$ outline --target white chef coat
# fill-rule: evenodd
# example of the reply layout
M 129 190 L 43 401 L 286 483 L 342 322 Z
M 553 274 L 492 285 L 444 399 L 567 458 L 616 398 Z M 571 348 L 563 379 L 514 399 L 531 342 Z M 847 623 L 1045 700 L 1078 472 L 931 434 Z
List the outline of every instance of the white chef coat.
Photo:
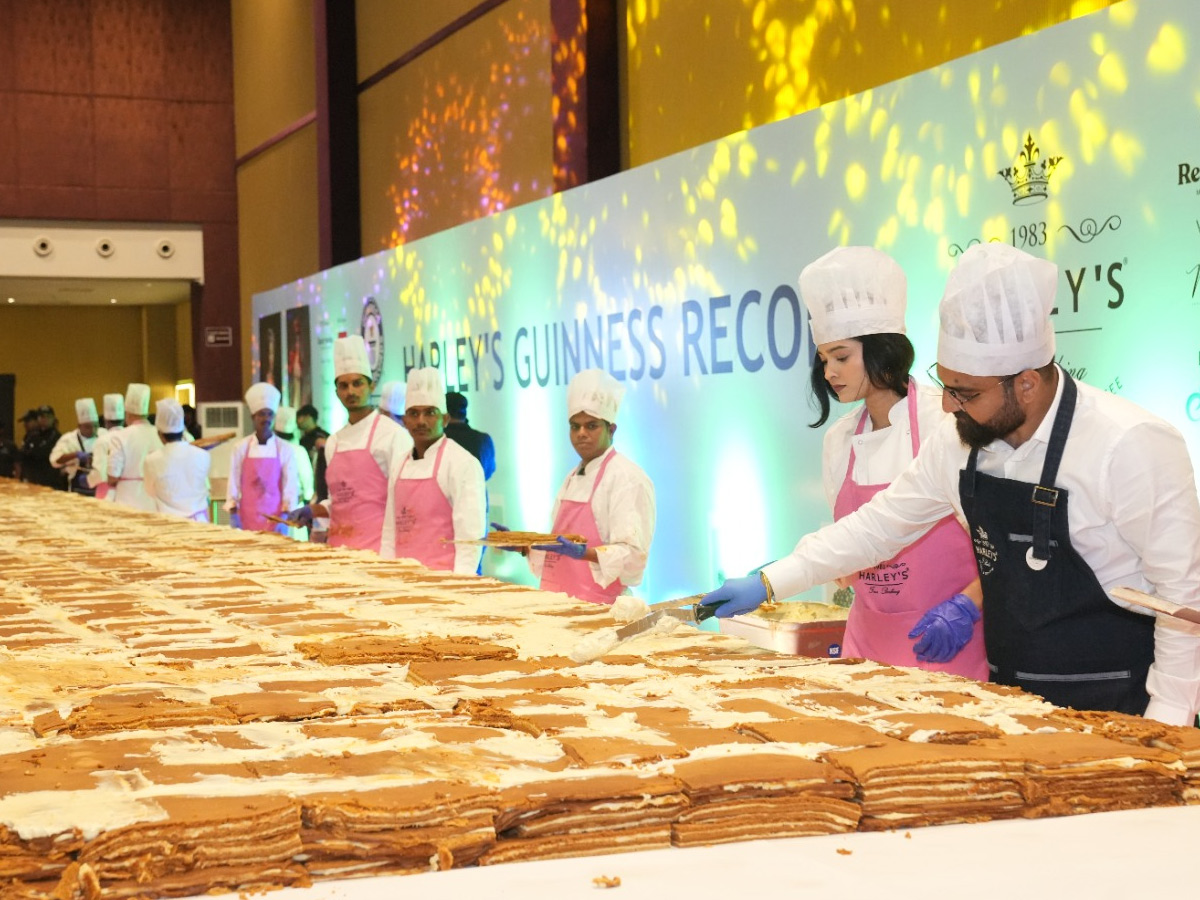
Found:
M 190 518 L 201 517 L 203 521 L 208 521 L 210 454 L 181 440 L 167 443 L 160 449 L 146 456 L 143 469 L 146 494 L 155 501 L 157 510 L 162 513 Z
M 890 484 L 913 460 L 911 430 L 908 413 L 908 400 L 906 395 L 891 407 L 888 414 L 890 427 L 879 430 L 874 429 L 869 416 L 860 435 L 854 434 L 863 410 L 861 403 L 834 422 L 823 435 L 823 485 L 831 511 L 844 482 L 852 445 L 855 453 L 854 481 L 860 485 Z M 941 389 L 918 384 L 916 388 L 919 432 L 922 441 L 928 439 L 949 415 L 942 410 Z
M 411 452 L 413 445 L 412 440 L 406 429 L 387 416 L 374 411 L 356 423 L 348 424 L 326 439 L 324 450 L 327 468 L 337 450 L 366 450 L 373 422 L 378 422 L 370 447 L 370 452 L 384 476 L 390 478 L 393 460 L 398 459 Z M 335 501 L 331 497 L 321 502 L 331 511 Z
M 93 456 L 91 470 L 87 476 L 88 486 L 94 489 L 103 484 L 107 484 L 109 449 L 116 434 L 124 429 L 123 424 L 107 429 L 101 429 L 102 433 L 92 447 Z M 106 499 L 111 502 L 115 500 L 114 492 L 110 490 L 107 495 Z
M 1176 603 L 1200 610 L 1200 502 L 1185 441 L 1173 426 L 1124 399 L 1079 382 L 1077 405 L 1055 486 L 1069 490 L 1068 523 L 1073 547 L 1092 569 L 1104 590 L 1123 585 L 1157 594 Z M 950 418 L 924 441 L 917 459 L 892 484 L 854 514 L 802 538 L 791 554 L 763 568 L 777 596 L 783 598 L 886 559 L 924 534 L 932 524 L 950 512 L 963 517 L 957 481 L 969 455 Z M 1200 628 L 1162 615 L 1155 627 L 1155 659 L 1146 681 L 1151 700 L 1145 716 L 1170 723 L 1191 724 L 1200 706 Z M 1061 370 L 1055 400 L 1033 436 L 1017 449 L 998 439 L 979 452 L 978 471 L 997 477 L 1037 483 L 1063 388 Z
M 260 444 L 254 433 L 238 441 L 231 452 L 229 473 L 224 510 L 229 511 L 237 510 L 241 497 L 241 473 L 244 461 L 248 458 L 274 458 L 277 452 L 280 460 L 282 480 L 282 502 L 284 510 L 292 510 L 298 506 L 299 484 L 296 456 L 305 455 L 291 443 L 272 433 L 266 443 Z
M 50 463 L 54 468 L 63 470 L 65 479 L 69 482 L 73 481 L 79 469 L 79 461 L 73 458 L 61 466 L 56 462 L 65 453 L 77 453 L 81 450 L 90 453 L 101 436 L 107 433 L 106 429 L 97 426 L 92 437 L 88 438 L 83 437 L 78 428 L 61 435 L 50 454 Z
M 481 464 L 474 456 L 454 441 L 444 436 L 430 445 L 419 460 L 412 457 L 412 452 L 394 457 L 389 475 L 387 503 L 381 541 L 381 557 L 395 558 L 395 529 L 394 490 L 397 479 L 409 480 L 430 478 L 441 446 L 445 443 L 436 483 L 451 506 L 455 540 L 479 540 L 487 534 L 487 507 L 485 481 Z M 482 557 L 483 546 L 456 544 L 453 571 L 457 574 L 476 574 Z
M 606 587 L 618 578 L 625 587 L 641 583 L 655 526 L 656 504 L 653 485 L 644 471 L 623 454 L 615 454 L 591 501 L 591 508 L 602 542 L 596 549 L 599 562 L 587 564 L 598 586 Z M 587 503 L 597 476 L 606 458 L 616 452 L 611 446 L 605 453 L 587 463 L 581 475 L 578 465 L 566 478 L 557 493 L 550 519 L 552 524 L 556 519 L 563 500 Z M 545 552 L 531 550 L 528 555 L 531 571 L 541 578 Z
M 117 503 L 149 511 L 156 511 L 156 504 L 146 493 L 143 480 L 143 465 L 146 456 L 163 446 L 156 427 L 143 419 L 116 432 L 109 445 L 108 478 L 119 477 L 122 481 L 111 491 Z

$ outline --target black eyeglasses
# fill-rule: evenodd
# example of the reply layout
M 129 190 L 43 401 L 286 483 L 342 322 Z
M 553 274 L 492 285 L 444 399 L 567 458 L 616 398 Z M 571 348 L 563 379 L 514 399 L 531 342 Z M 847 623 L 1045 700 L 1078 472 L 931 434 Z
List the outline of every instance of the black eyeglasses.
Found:
M 955 389 L 947 387 L 935 374 L 937 363 L 935 362 L 926 371 L 927 376 L 944 394 L 948 394 L 958 405 L 961 410 L 965 411 L 966 406 L 976 400 L 985 393 L 1017 377 L 1018 373 L 1000 378 L 996 383 L 978 391 L 964 393 Z

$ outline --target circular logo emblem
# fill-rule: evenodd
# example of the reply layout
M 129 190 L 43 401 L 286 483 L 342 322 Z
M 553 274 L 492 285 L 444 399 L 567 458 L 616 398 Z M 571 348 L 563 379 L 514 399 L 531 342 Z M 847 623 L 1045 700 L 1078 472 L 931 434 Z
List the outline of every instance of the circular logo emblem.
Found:
M 382 375 L 384 356 L 384 338 L 382 314 L 374 298 L 368 296 L 364 301 L 360 330 L 365 344 L 373 382 L 377 385 Z

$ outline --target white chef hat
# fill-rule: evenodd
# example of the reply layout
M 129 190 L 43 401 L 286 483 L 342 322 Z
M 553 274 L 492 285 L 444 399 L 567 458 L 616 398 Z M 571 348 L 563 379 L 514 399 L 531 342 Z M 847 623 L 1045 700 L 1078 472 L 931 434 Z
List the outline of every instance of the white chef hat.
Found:
M 905 334 L 906 280 L 904 272 L 890 256 L 872 247 L 852 246 L 836 248 L 803 268 L 799 280 L 802 298 L 810 314 L 813 340 L 817 345 L 870 334 Z
M 281 399 L 280 391 L 275 386 L 265 382 L 259 382 L 250 386 L 245 393 L 245 401 L 252 415 L 266 408 L 273 413 L 278 409 Z
M 296 408 L 289 406 L 279 406 L 276 411 L 274 423 L 273 427 L 274 431 L 285 434 L 294 433 L 296 426 Z
M 620 404 L 624 394 L 624 387 L 611 375 L 602 369 L 588 369 L 580 372 L 574 376 L 569 384 L 567 394 L 568 417 L 582 412 L 611 423 L 615 421 Z
M 373 376 L 365 343 L 361 335 L 350 335 L 337 338 L 334 344 L 334 362 L 335 378 L 346 374 L 360 374 L 369 379 Z
M 432 407 L 444 414 L 446 409 L 444 380 L 440 369 L 431 367 L 410 369 L 407 377 L 405 409 L 416 407 Z
M 147 416 L 149 411 L 150 388 L 147 384 L 137 383 L 129 383 L 125 396 L 125 409 L 130 415 Z
M 88 423 L 94 424 L 98 422 L 98 417 L 96 405 L 93 398 L 80 398 L 75 400 L 75 412 L 77 422 L 81 424 Z
M 1051 362 L 1055 354 L 1055 334 L 1049 315 L 1054 306 L 1058 271 L 1057 265 L 1000 242 L 970 246 L 950 274 L 939 309 L 940 323 L 937 362 L 945 368 L 971 376 L 1008 375 Z
M 383 384 L 381 388 L 379 406 L 383 411 L 396 415 L 403 415 L 406 409 L 405 402 L 405 383 L 397 381 L 391 381 Z
M 182 432 L 184 428 L 184 415 L 181 405 L 174 398 L 165 398 L 156 402 L 156 410 L 155 425 L 160 434 L 173 434 Z
M 104 419 L 111 421 L 120 421 L 125 419 L 125 412 L 124 397 L 120 394 L 111 393 L 103 395 L 103 401 Z

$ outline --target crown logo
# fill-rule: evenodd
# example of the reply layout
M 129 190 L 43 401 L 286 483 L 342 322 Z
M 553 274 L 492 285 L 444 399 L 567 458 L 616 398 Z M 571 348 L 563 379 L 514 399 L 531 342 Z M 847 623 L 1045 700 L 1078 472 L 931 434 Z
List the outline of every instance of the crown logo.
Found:
M 1063 157 L 1057 156 L 1042 158 L 1039 150 L 1030 133 L 1027 137 L 1024 148 L 1011 167 L 997 172 L 1008 182 L 1013 194 L 1013 205 L 1025 205 L 1042 202 L 1048 195 L 1050 176 Z
M 988 541 L 988 532 L 981 526 L 976 526 L 976 531 L 978 536 L 980 540 L 984 541 Z

